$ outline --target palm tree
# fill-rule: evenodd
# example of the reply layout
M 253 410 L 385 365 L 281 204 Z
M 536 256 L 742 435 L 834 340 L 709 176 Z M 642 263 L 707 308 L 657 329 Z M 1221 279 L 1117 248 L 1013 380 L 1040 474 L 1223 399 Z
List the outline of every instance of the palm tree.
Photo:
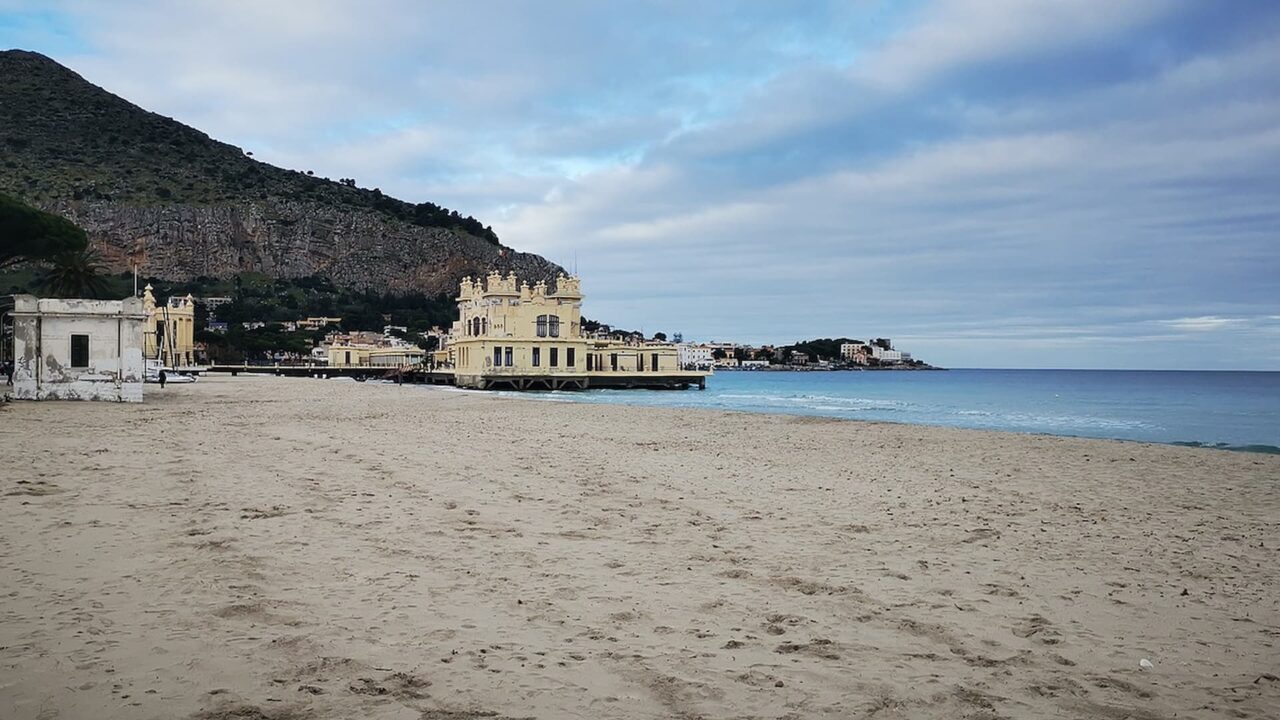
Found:
M 50 258 L 51 265 L 41 275 L 40 282 L 45 292 L 54 297 L 71 298 L 102 298 L 107 294 L 108 290 L 102 267 L 96 254 L 89 250 L 63 252 Z

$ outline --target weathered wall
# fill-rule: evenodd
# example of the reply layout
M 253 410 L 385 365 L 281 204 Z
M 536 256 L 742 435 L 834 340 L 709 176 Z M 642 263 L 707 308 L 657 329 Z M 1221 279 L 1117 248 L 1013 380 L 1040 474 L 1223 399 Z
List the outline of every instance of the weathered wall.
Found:
M 143 354 L 143 316 L 141 301 L 133 298 L 122 301 L 72 300 L 38 300 L 30 295 L 15 298 L 14 321 L 14 398 L 31 400 L 99 400 L 141 402 L 143 398 L 144 367 Z M 72 334 L 89 335 L 88 367 L 72 368 L 71 339 Z

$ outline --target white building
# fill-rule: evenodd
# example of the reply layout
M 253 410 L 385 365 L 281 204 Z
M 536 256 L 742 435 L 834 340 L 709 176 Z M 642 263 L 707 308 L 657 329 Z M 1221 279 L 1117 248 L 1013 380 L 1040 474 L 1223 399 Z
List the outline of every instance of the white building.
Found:
M 903 362 L 903 353 L 897 350 L 885 349 L 877 345 L 871 345 L 872 356 L 884 364 L 891 364 Z
M 847 361 L 858 362 L 861 357 L 864 361 L 867 353 L 867 346 L 859 342 L 842 343 L 840 347 L 840 352 L 841 358 Z
M 196 299 L 196 302 L 203 304 L 206 308 L 210 318 L 216 317 L 217 309 L 222 306 L 233 302 L 233 298 L 229 297 L 204 297 Z
M 698 345 L 687 343 L 677 344 L 678 365 L 682 368 L 692 368 L 703 369 L 710 368 L 714 363 L 712 347 L 705 345 Z
M 13 322 L 13 392 L 16 399 L 43 400 L 69 399 L 141 402 L 143 398 L 144 366 L 143 352 L 145 312 L 141 298 L 130 298 L 120 301 L 74 299 L 39 299 L 27 294 L 14 297 Z

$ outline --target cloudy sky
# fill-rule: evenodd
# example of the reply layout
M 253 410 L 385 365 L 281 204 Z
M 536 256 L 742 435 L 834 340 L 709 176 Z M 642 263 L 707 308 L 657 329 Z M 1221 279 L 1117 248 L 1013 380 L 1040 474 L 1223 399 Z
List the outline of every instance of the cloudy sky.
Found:
M 272 164 L 356 180 L 411 201 L 432 200 L 492 224 L 505 243 L 577 268 L 584 278 L 588 315 L 622 326 L 682 333 L 688 338 L 772 342 L 831 336 L 891 336 L 900 347 L 939 364 L 974 367 L 1280 368 L 1280 3 L 1141 0 L 946 0 L 911 2 L 507 2 L 343 1 L 77 2 L 0 0 L 0 46 L 42 51 L 111 91 L 244 148 Z

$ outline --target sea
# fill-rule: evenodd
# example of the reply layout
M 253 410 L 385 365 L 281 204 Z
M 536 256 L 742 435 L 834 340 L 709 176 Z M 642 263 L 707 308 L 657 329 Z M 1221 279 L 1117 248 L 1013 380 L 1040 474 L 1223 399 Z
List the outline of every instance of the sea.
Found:
M 1163 443 L 1280 454 L 1280 372 L 1077 370 L 955 369 L 944 371 L 720 371 L 708 379 L 706 390 L 603 390 L 521 393 L 549 401 L 701 408 L 732 411 L 775 413 Z

